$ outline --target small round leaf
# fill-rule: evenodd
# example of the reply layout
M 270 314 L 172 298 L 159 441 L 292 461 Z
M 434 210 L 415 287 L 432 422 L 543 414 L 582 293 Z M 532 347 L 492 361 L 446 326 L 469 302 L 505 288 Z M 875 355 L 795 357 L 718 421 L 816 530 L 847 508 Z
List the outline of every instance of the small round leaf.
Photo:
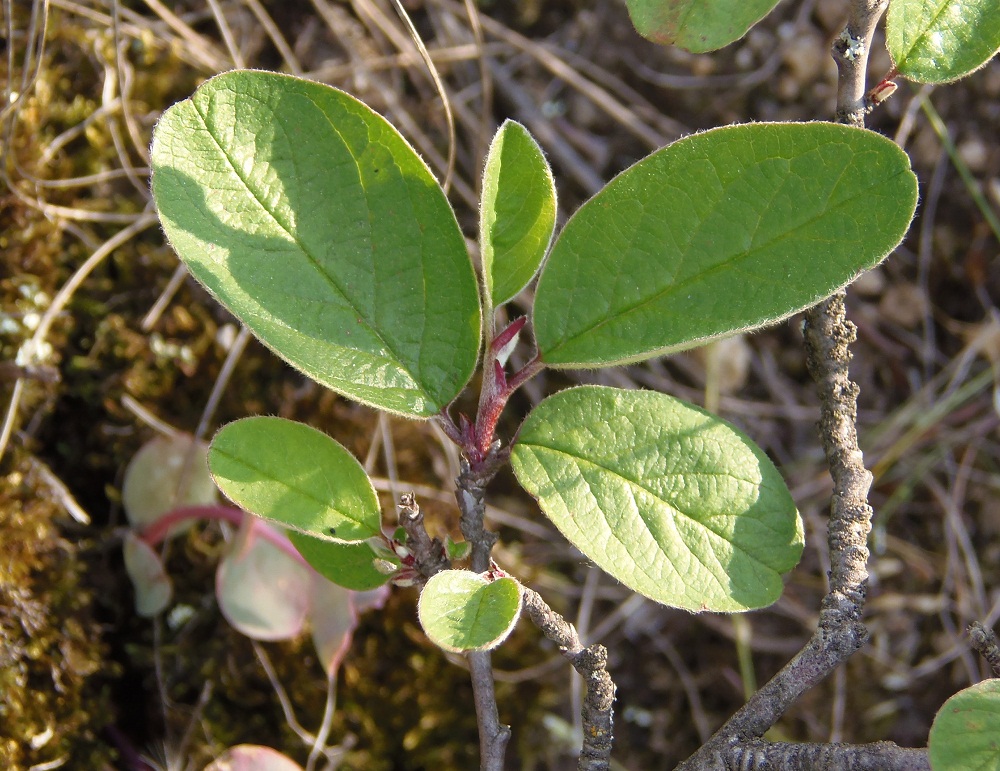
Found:
M 246 521 L 228 552 L 219 563 L 216 575 L 216 591 L 220 610 L 228 622 L 241 633 L 253 639 L 267 641 L 290 639 L 301 633 L 310 605 L 313 573 L 292 556 L 259 534 L 259 529 L 271 527 L 248 516 Z
M 124 536 L 123 551 L 125 569 L 134 587 L 136 611 L 141 617 L 152 617 L 163 611 L 169 604 L 172 597 L 172 584 L 158 553 L 130 531 Z
M 431 577 L 422 590 L 418 604 L 418 617 L 425 632 L 434 643 L 443 649 L 454 652 L 489 650 L 499 645 L 512 631 L 520 613 L 522 600 L 520 584 L 511 577 L 502 577 L 491 581 L 481 575 L 465 570 L 444 570 Z
M 218 501 L 217 489 L 209 474 L 206 459 L 208 449 L 206 444 L 187 434 L 180 433 L 173 436 L 158 436 L 145 443 L 129 463 L 125 471 L 122 493 L 123 507 L 131 525 L 141 529 L 147 527 L 173 509 L 185 506 L 212 505 Z M 172 536 L 191 527 L 192 522 L 184 522 L 171 529 Z

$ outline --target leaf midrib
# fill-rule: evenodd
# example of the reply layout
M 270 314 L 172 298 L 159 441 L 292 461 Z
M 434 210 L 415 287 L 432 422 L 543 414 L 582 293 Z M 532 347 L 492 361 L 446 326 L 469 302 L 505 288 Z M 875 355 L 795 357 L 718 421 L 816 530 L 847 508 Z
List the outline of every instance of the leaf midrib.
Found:
M 403 361 L 400 355 L 388 341 L 381 330 L 368 317 L 331 274 L 324 270 L 320 262 L 305 246 L 296 234 L 292 232 L 263 202 L 258 193 L 241 174 L 230 154 L 208 126 L 207 114 L 203 114 L 197 101 L 192 98 L 192 106 L 201 121 L 205 131 L 229 166 L 234 176 L 241 182 L 248 194 L 268 216 L 297 246 L 313 268 L 326 282 L 332 291 L 340 296 L 357 316 L 363 319 L 375 337 L 393 357 L 392 363 L 404 371 L 409 378 L 419 385 L 419 394 L 436 404 L 438 400 L 428 392 L 423 382 Z M 301 94 L 306 99 L 313 104 L 347 148 L 350 146 L 319 105 L 307 95 Z M 356 156 L 349 151 L 348 153 L 358 172 L 359 180 L 361 175 Z M 369 206 L 369 218 L 371 213 Z
M 741 261 L 754 257 L 760 252 L 793 237 L 798 232 L 808 227 L 829 214 L 836 211 L 862 195 L 860 192 L 833 208 L 825 209 L 818 215 L 785 232 L 779 236 L 742 252 L 736 253 L 717 264 L 678 283 L 672 283 L 652 295 L 624 308 L 612 317 L 606 317 L 568 337 L 563 338 L 555 345 L 548 349 L 549 353 L 568 347 L 580 338 L 590 334 L 610 324 L 621 321 L 625 317 L 645 307 L 656 303 L 672 294 L 681 292 L 691 285 L 703 280 L 715 273 L 730 268 Z M 727 187 L 720 191 L 719 197 L 710 214 L 702 218 L 698 228 L 692 232 L 688 244 L 697 234 L 702 226 L 715 212 L 722 201 Z M 850 168 L 848 164 L 839 174 L 837 183 Z M 689 252 L 685 251 L 678 256 L 681 261 L 687 259 Z M 897 176 L 880 178 L 880 185 Z M 836 189 L 836 184 L 831 189 Z
M 640 482 L 629 478 L 618 471 L 605 465 L 572 453 L 560 448 L 553 447 L 535 442 L 526 442 L 522 439 L 518 442 L 521 446 L 542 449 L 570 459 L 576 463 L 584 463 L 596 469 L 606 472 L 612 476 L 623 481 L 636 488 L 642 490 L 668 508 L 675 511 L 696 526 L 715 537 L 731 545 L 749 559 L 772 573 L 778 573 L 775 569 L 767 565 L 733 541 L 726 540 L 725 536 L 713 530 L 704 523 L 662 498 L 656 493 Z M 691 476 L 727 476 L 740 479 L 731 474 L 714 474 L 710 472 L 687 472 Z M 649 529 L 644 519 L 640 517 L 648 533 Z M 752 480 L 743 479 L 739 481 L 755 484 Z M 651 532 L 650 536 L 656 541 Z M 613 532 L 609 525 L 609 531 Z

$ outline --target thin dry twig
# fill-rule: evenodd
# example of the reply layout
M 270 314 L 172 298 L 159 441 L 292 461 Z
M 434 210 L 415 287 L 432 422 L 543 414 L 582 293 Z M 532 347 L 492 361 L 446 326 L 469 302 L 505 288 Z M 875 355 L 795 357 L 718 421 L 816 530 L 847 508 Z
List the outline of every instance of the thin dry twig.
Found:
M 800 695 L 830 674 L 865 643 L 869 634 L 860 620 L 867 591 L 867 538 L 871 528 L 872 509 L 866 500 L 873 475 L 865 468 L 856 430 L 858 386 L 849 379 L 850 345 L 856 338 L 856 327 L 846 319 L 842 290 L 807 312 L 805 332 L 808 368 L 818 388 L 821 404 L 820 434 L 834 486 L 828 529 L 831 565 L 829 590 L 822 603 L 818 628 L 804 648 L 680 768 L 689 770 L 727 767 L 789 769 L 812 768 L 929 769 L 926 751 L 900 748 L 889 741 L 861 746 L 766 743 L 761 737 Z M 837 118 L 841 122 L 861 127 L 867 110 L 864 99 L 868 54 L 876 23 L 888 4 L 886 0 L 857 0 L 851 4 L 848 25 L 833 46 L 839 72 Z
M 968 633 L 973 647 L 984 659 L 990 666 L 995 677 L 1000 677 L 1000 645 L 997 640 L 996 634 L 979 622 L 973 622 L 968 628 Z
M 603 645 L 594 644 L 584 648 L 574 627 L 549 607 L 537 592 L 525 587 L 523 591 L 523 606 L 530 619 L 540 629 L 544 636 L 559 645 L 562 652 L 583 679 L 586 688 L 581 711 L 583 726 L 583 744 L 578 763 L 578 771 L 604 771 L 609 767 L 613 738 L 613 706 L 615 695 L 615 686 L 607 670 L 607 651 Z

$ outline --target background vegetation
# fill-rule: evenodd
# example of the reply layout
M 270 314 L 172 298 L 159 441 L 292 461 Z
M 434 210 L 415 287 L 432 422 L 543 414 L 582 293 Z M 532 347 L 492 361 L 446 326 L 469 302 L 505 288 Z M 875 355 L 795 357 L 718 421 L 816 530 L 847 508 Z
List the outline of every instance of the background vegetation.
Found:
M 126 463 L 155 432 L 147 413 L 182 431 L 204 433 L 246 414 L 274 414 L 308 422 L 342 441 L 379 478 L 385 512 L 393 511 L 394 490 L 416 490 L 432 534 L 457 533 L 453 447 L 427 425 L 386 418 L 319 389 L 251 341 L 206 422 L 206 406 L 237 337 L 234 321 L 181 272 L 150 214 L 147 167 L 149 134 L 159 113 L 213 73 L 245 65 L 303 74 L 348 90 L 389 117 L 443 177 L 449 139 L 442 105 L 403 23 L 383 0 L 120 2 L 57 0 L 29 3 L 4 3 L 5 75 L 0 202 L 0 393 L 13 404 L 11 441 L 0 465 L 0 761 L 4 768 L 200 767 L 228 745 L 250 740 L 305 758 L 260 658 L 262 649 L 305 725 L 321 713 L 326 683 L 307 642 L 258 648 L 228 628 L 213 603 L 213 569 L 224 542 L 216 527 L 193 529 L 169 554 L 179 603 L 192 611 L 154 624 L 136 617 L 121 557 L 121 476 Z M 981 73 L 940 90 L 904 85 L 869 123 L 908 149 L 922 183 L 919 216 L 898 253 L 853 286 L 847 312 L 860 329 L 852 375 L 861 385 L 859 438 L 875 477 L 871 500 L 876 511 L 867 622 L 872 642 L 779 725 L 782 736 L 801 741 L 891 741 L 923 746 L 934 713 L 947 697 L 983 673 L 961 634 L 973 618 L 995 624 L 1000 593 L 1000 531 L 997 373 L 1000 362 L 998 242 L 975 195 L 995 218 L 1000 205 L 1000 64 L 995 59 Z M 546 151 L 558 179 L 561 221 L 606 180 L 649 151 L 693 130 L 739 121 L 831 118 L 837 73 L 827 50 L 845 22 L 842 1 L 810 0 L 783 4 L 743 40 L 713 55 L 695 55 L 643 42 L 620 1 L 482 3 L 476 14 L 452 0 L 419 0 L 406 4 L 447 86 L 457 125 L 457 168 L 450 196 L 468 236 L 474 236 L 482 159 L 496 123 L 509 116 L 527 125 Z M 665 609 L 630 594 L 571 550 L 508 477 L 493 484 L 491 522 L 502 530 L 499 557 L 576 624 L 584 638 L 607 644 L 618 692 L 615 759 L 626 769 L 654 768 L 681 761 L 744 700 L 744 691 L 773 674 L 811 633 L 827 566 L 822 536 L 830 484 L 815 433 L 816 403 L 795 320 L 760 334 L 723 343 L 712 358 L 696 351 L 635 367 L 597 373 L 545 373 L 517 395 L 525 411 L 553 388 L 578 381 L 653 388 L 712 406 L 764 446 L 785 475 L 807 524 L 807 553 L 774 608 L 735 619 Z M 341 674 L 333 737 L 344 744 L 344 769 L 474 768 L 478 745 L 468 675 L 422 638 L 411 592 L 396 589 L 385 613 L 364 619 Z M 511 768 L 561 768 L 567 765 L 579 689 L 563 659 L 523 623 L 495 656 L 502 719 L 513 724 Z M 15 392 L 17 352 L 34 337 L 44 361 Z M 888 57 L 877 49 L 872 72 L 888 71 Z

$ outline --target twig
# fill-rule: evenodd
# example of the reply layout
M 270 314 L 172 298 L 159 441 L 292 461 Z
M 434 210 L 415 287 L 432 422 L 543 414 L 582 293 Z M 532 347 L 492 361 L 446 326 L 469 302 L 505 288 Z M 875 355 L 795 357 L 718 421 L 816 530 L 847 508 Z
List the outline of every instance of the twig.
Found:
M 537 592 L 525 587 L 523 591 L 523 607 L 533 622 L 547 638 L 559 645 L 563 654 L 582 677 L 586 687 L 581 713 L 583 721 L 583 742 L 578 764 L 578 771 L 606 771 L 609 767 L 613 738 L 613 705 L 615 694 L 615 686 L 607 670 L 607 651 L 604 646 L 597 644 L 583 647 L 575 628 L 549 607 Z
M 838 122 L 859 127 L 863 127 L 868 108 L 865 98 L 867 69 L 872 39 L 878 22 L 888 6 L 890 0 L 853 0 L 849 4 L 847 25 L 834 44 L 833 51 L 838 70 L 838 83 L 836 117 Z
M 990 666 L 995 677 L 1000 677 L 1000 647 L 994 632 L 978 622 L 973 622 L 967 629 L 973 647 L 986 661 Z
M 425 578 L 429 578 L 435 574 L 450 567 L 450 562 L 440 539 L 430 537 L 425 529 L 424 519 L 413 491 L 400 495 L 398 507 L 399 522 L 407 534 L 407 546 L 414 558 L 414 568 Z
M 744 769 L 766 768 L 770 771 L 821 771 L 832 769 L 839 771 L 918 771 L 931 768 L 925 750 L 901 748 L 890 742 L 879 742 L 861 745 L 850 745 L 834 743 L 773 743 L 757 741 L 744 744 L 732 753 L 734 767 Z
M 471 546 L 471 570 L 478 573 L 486 572 L 491 567 L 491 551 L 498 538 L 496 534 L 487 530 L 484 525 L 485 507 L 485 486 L 495 474 L 498 466 L 497 461 L 499 455 L 498 448 L 494 447 L 483 463 L 482 467 L 474 471 L 466 459 L 462 459 L 462 470 L 457 481 L 456 497 L 461 514 L 460 527 L 463 535 Z
M 865 643 L 869 634 L 861 621 L 867 586 L 868 537 L 873 512 L 866 499 L 873 475 L 866 469 L 857 440 L 856 423 L 858 386 L 849 379 L 850 344 L 856 339 L 856 327 L 845 318 L 843 290 L 811 309 L 806 315 L 805 338 L 809 371 L 817 385 L 821 402 L 820 434 L 833 481 L 828 534 L 831 563 L 830 588 L 822 603 L 818 628 L 804 648 L 679 769 L 734 767 L 872 769 L 929 769 L 926 751 L 900 748 L 889 742 L 860 746 L 838 745 L 796 745 L 764 742 L 761 737 L 800 695 L 827 676 Z M 839 73 L 837 121 L 862 128 L 867 108 L 864 97 L 868 57 L 875 26 L 888 4 L 887 0 L 855 0 L 850 4 L 848 25 L 832 47 Z
M 485 487 L 499 469 L 502 454 L 496 444 L 474 472 L 466 459 L 462 459 L 462 471 L 457 480 L 456 498 L 461 512 L 460 528 L 471 547 L 471 569 L 479 574 L 487 571 L 492 564 L 491 551 L 498 535 L 485 529 Z M 472 683 L 479 730 L 481 758 L 480 765 L 481 771 L 503 771 L 506 747 L 511 734 L 509 726 L 500 724 L 495 693 L 491 656 L 486 650 L 467 654 Z

